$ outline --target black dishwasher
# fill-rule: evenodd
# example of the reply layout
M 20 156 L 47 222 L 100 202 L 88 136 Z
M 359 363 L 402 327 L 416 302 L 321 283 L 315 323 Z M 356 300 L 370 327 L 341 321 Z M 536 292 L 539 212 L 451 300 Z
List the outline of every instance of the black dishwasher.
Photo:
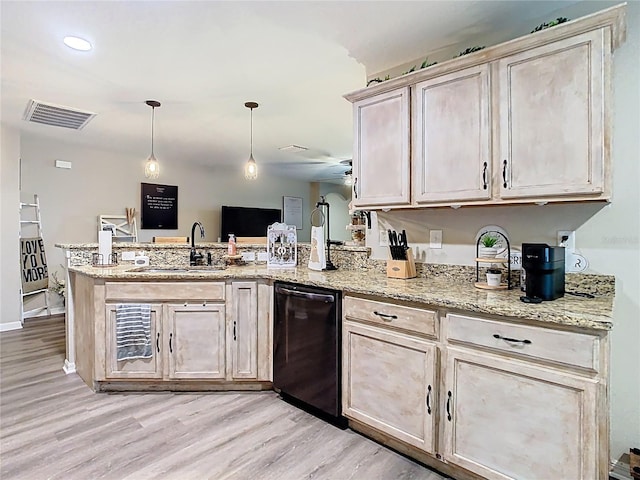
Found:
M 274 347 L 273 384 L 283 398 L 340 427 L 346 426 L 346 420 L 341 415 L 341 295 L 339 291 L 282 282 L 276 282 L 274 288 Z

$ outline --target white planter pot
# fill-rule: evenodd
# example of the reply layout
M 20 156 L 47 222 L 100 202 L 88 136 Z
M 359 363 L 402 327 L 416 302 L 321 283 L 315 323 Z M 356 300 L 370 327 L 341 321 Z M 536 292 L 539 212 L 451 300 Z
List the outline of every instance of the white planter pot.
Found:
M 486 274 L 487 280 L 487 285 L 489 286 L 496 287 L 500 286 L 502 274 L 500 273 L 488 273 Z
M 495 247 L 488 247 L 480 246 L 478 251 L 481 258 L 495 258 L 499 250 Z

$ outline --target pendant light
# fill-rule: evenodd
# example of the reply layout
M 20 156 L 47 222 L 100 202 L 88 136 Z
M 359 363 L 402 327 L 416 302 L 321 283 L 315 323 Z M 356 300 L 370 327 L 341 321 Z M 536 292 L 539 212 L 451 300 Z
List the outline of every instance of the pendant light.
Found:
M 251 136 L 250 153 L 250 157 L 245 166 L 244 171 L 245 179 L 249 180 L 253 180 L 257 179 L 257 166 L 252 153 L 253 128 L 253 124 L 252 117 L 253 109 L 259 107 L 258 103 L 252 102 L 246 102 L 244 106 L 251 110 Z
M 157 160 L 154 155 L 154 126 L 155 108 L 160 107 L 161 103 L 157 101 L 153 100 L 147 100 L 145 103 L 152 108 L 152 114 L 151 137 L 151 154 L 146 163 L 145 168 L 145 177 L 152 179 L 157 179 L 159 176 L 159 164 Z

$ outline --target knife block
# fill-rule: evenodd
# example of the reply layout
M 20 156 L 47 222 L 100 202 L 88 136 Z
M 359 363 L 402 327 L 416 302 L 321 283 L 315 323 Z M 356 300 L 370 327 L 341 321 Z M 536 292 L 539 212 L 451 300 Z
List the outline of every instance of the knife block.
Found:
M 407 279 L 416 277 L 416 270 L 414 258 L 410 247 L 406 252 L 407 256 L 407 260 L 393 260 L 391 259 L 387 260 L 387 277 L 392 278 Z

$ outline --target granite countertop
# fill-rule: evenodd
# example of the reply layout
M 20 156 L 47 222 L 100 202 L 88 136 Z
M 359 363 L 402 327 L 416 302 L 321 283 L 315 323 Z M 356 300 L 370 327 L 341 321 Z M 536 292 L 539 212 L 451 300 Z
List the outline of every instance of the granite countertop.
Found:
M 268 268 L 264 265 L 232 266 L 222 270 L 199 270 L 182 272 L 154 273 L 134 271 L 140 267 L 125 265 L 109 268 L 85 265 L 69 267 L 70 271 L 101 279 L 120 281 L 187 280 L 215 280 L 252 278 L 288 281 L 309 285 L 340 290 L 346 293 L 363 294 L 419 303 L 437 307 L 467 311 L 583 328 L 601 330 L 611 329 L 613 317 L 613 295 L 597 296 L 593 299 L 569 296 L 539 304 L 525 304 L 518 299 L 522 293 L 518 290 L 489 291 L 476 289 L 473 285 L 441 278 L 390 279 L 383 274 L 366 271 L 339 270 L 317 272 L 304 267 L 289 269 Z

